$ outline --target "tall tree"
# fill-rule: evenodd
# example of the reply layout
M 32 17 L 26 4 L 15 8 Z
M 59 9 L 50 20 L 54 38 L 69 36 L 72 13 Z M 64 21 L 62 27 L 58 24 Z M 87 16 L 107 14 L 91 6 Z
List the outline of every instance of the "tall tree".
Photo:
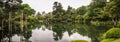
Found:
M 53 5 L 53 12 L 52 13 L 55 20 L 60 21 L 64 20 L 63 15 L 64 17 L 65 11 L 61 8 L 63 8 L 61 3 L 57 2 L 54 2 Z
M 119 9 L 120 5 L 120 1 L 118 0 L 114 0 L 108 3 L 107 4 L 104 8 L 103 13 L 104 14 L 108 15 L 112 20 L 114 24 L 115 27 L 116 23 L 120 17 L 120 12 L 119 14 L 120 10 L 120 7 Z
M 84 15 L 86 12 L 86 6 L 83 6 L 76 9 L 77 14 Z

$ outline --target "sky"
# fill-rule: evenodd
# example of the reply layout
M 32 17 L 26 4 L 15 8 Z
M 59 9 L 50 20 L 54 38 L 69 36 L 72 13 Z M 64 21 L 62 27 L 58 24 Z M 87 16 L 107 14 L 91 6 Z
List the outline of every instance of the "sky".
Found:
M 43 11 L 47 12 L 51 12 L 52 11 L 53 3 L 56 1 L 61 3 L 63 7 L 63 9 L 65 9 L 66 10 L 68 6 L 70 6 L 76 9 L 77 8 L 84 5 L 85 6 L 90 4 L 91 0 L 23 0 L 23 3 L 26 3 L 30 5 L 30 7 L 31 7 L 37 11 L 38 12 L 43 12 Z

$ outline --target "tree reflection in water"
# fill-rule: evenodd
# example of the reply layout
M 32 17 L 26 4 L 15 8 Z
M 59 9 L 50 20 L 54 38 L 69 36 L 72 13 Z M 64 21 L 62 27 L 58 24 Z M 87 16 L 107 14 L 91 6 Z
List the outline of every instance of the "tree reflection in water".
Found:
M 96 26 L 84 24 L 80 24 L 66 23 L 68 24 L 64 23 L 56 23 L 52 24 L 46 24 L 40 25 L 42 24 L 28 25 L 29 26 L 22 28 L 24 29 L 22 33 L 19 27 L 17 28 L 12 28 L 12 30 L 10 33 L 7 28 L 5 28 L 2 30 L 0 30 L 0 38 L 1 42 L 11 42 L 14 40 L 12 38 L 16 35 L 19 37 L 20 41 L 21 42 L 33 42 L 29 39 L 32 37 L 32 32 L 33 34 L 32 30 L 39 29 L 41 28 L 43 31 L 47 31 L 45 30 L 47 29 L 53 32 L 52 36 L 53 34 L 53 39 L 56 41 L 58 41 L 62 39 L 63 39 L 64 33 L 67 32 L 69 36 L 69 37 L 75 33 L 78 33 L 83 36 L 89 36 L 87 37 L 91 38 L 91 42 L 99 42 L 100 38 L 100 37 L 102 34 L 103 33 L 111 27 L 109 26 Z

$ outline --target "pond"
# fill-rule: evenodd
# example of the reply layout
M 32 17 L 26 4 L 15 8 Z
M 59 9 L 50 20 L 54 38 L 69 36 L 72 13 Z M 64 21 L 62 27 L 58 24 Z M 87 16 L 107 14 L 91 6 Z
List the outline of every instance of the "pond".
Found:
M 14 28 L 13 27 L 12 31 L 7 31 L 9 30 L 5 29 L 2 31 L 0 31 L 0 36 L 1 36 L 0 40 L 3 42 L 70 42 L 72 40 L 85 40 L 89 42 L 99 42 L 100 38 L 101 38 L 102 34 L 110 28 L 110 26 L 97 26 L 85 24 L 69 23 L 68 24 L 64 23 L 57 23 L 53 24 L 39 24 L 41 25 L 37 24 L 37 26 L 35 25 L 25 28 L 24 27 L 24 31 L 22 33 L 20 29 Z

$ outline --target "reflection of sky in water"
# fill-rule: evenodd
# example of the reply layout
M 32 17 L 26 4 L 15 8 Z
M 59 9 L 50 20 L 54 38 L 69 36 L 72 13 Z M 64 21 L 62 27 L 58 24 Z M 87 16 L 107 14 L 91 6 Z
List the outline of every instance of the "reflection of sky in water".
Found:
M 12 41 L 17 42 L 21 41 L 20 40 L 20 36 L 16 35 L 15 34 L 12 38 Z
M 91 38 L 90 38 L 87 36 L 83 36 L 77 33 L 75 33 L 69 37 L 71 38 L 69 39 L 74 40 L 86 40 L 90 42 L 91 42 Z
M 69 38 L 68 32 L 64 32 L 61 40 L 56 41 L 52 38 L 54 38 L 53 35 L 53 31 L 46 29 L 44 30 L 41 28 L 39 29 L 32 30 L 32 36 L 29 40 L 33 42 L 70 42 L 70 40 L 86 40 L 90 42 L 91 42 L 91 39 L 89 37 L 80 35 L 81 34 L 75 33 L 73 33 Z M 12 41 L 17 42 L 18 42 L 20 41 L 20 37 L 16 35 L 12 37 Z

